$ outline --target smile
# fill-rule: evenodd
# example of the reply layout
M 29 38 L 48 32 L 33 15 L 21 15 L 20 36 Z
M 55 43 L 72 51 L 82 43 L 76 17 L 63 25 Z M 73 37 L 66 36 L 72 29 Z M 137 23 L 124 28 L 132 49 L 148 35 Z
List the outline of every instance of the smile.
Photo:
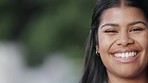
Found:
M 114 60 L 120 63 L 129 63 L 135 61 L 139 56 L 139 52 L 137 51 L 133 51 L 129 52 L 120 52 L 112 54 L 111 55 L 113 56 Z
M 117 58 L 126 58 L 124 59 L 129 58 L 136 56 L 137 54 L 137 52 L 127 52 L 123 53 L 116 53 L 112 55 L 115 56 Z

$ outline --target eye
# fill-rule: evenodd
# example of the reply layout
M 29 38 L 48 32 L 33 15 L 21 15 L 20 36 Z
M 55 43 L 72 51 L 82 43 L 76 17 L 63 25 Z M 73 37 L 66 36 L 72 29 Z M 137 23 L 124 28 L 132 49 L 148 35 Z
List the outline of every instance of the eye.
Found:
M 131 29 L 130 32 L 132 32 L 135 31 L 133 32 L 139 31 L 143 31 L 145 29 L 140 27 L 139 27 L 135 27 Z
M 108 29 L 103 32 L 105 33 L 118 33 L 118 31 L 114 29 Z

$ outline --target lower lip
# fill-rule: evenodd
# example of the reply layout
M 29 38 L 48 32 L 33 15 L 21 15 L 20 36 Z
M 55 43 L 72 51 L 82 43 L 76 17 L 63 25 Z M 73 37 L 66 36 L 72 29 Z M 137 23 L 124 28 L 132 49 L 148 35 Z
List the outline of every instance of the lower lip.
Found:
M 139 54 L 135 55 L 134 57 L 126 58 L 118 58 L 113 56 L 114 60 L 120 63 L 130 63 L 136 60 L 139 56 Z

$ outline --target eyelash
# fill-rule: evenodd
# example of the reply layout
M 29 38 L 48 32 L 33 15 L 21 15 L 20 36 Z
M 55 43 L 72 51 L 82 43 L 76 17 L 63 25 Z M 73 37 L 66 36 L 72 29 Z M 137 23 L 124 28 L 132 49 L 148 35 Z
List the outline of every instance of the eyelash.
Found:
M 143 28 L 137 27 L 139 28 L 134 28 L 130 30 L 130 32 L 133 31 L 143 31 L 145 29 Z
M 107 33 L 117 33 L 117 31 L 115 30 L 107 30 L 103 32 Z

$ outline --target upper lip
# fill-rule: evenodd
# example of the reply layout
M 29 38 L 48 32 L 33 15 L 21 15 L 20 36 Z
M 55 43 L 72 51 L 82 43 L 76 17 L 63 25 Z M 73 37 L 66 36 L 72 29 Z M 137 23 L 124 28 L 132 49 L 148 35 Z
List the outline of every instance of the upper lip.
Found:
M 121 53 L 132 52 L 137 52 L 137 53 L 141 51 L 140 49 L 136 48 L 132 48 L 134 47 L 130 48 L 121 48 L 114 50 L 111 54 Z

